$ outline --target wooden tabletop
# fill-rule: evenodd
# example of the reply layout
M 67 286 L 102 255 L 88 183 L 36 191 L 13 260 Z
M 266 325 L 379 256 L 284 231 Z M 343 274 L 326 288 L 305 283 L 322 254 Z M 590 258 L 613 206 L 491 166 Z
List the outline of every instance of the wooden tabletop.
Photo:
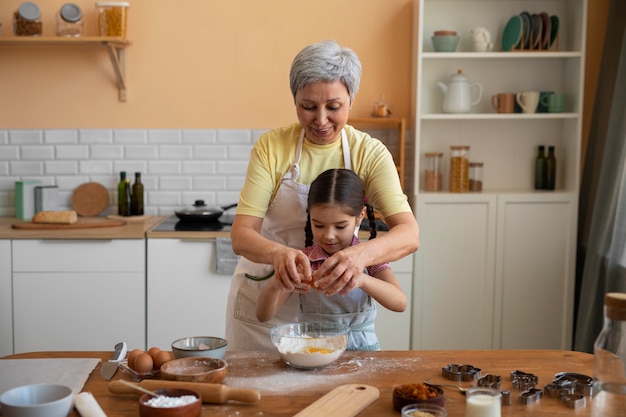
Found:
M 490 351 L 400 351 L 346 352 L 338 361 L 323 369 L 306 371 L 294 369 L 284 364 L 275 352 L 229 352 L 226 357 L 229 367 L 224 384 L 232 388 L 253 388 L 261 391 L 261 400 L 255 404 L 249 404 L 230 402 L 226 404 L 203 404 L 202 416 L 273 417 L 294 415 L 337 386 L 348 384 L 365 384 L 377 387 L 380 391 L 380 398 L 361 412 L 358 416 L 383 417 L 397 417 L 401 415 L 392 407 L 392 390 L 397 384 L 422 382 L 427 379 L 439 383 L 451 383 L 442 374 L 442 368 L 452 364 L 469 365 L 481 369 L 481 376 L 488 374 L 503 376 L 502 390 L 510 390 L 512 395 L 512 405 L 502 405 L 502 416 L 590 416 L 590 398 L 585 406 L 574 409 L 569 407 L 559 399 L 544 397 L 535 403 L 523 405 L 519 400 L 520 392 L 511 388 L 510 372 L 517 370 L 536 375 L 539 379 L 538 388 L 550 383 L 558 372 L 571 372 L 591 376 L 593 369 L 593 355 L 579 352 L 551 350 L 494 350 Z M 108 417 L 138 417 L 137 397 L 131 395 L 112 394 L 108 391 L 107 382 L 100 375 L 99 364 L 84 385 L 84 390 L 92 393 Z M 14 359 L 37 358 L 110 358 L 113 352 L 40 352 L 15 355 L 4 357 Z M 449 417 L 463 417 L 465 412 L 465 397 L 454 389 L 446 388 L 446 407 Z M 129 377 L 118 371 L 114 379 Z M 458 382 L 462 386 L 471 386 L 472 382 Z M 74 410 L 69 416 L 78 417 L 78 413 Z

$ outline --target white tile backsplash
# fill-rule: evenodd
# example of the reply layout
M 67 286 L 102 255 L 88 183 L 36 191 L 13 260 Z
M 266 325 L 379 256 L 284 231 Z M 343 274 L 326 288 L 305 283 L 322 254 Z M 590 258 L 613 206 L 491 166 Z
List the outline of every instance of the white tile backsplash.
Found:
M 15 216 L 15 181 L 26 179 L 40 179 L 45 185 L 57 185 L 59 189 L 60 209 L 70 209 L 73 190 L 83 183 L 94 181 L 100 183 L 110 190 L 111 202 L 110 213 L 116 213 L 117 185 L 123 169 L 133 183 L 136 172 L 141 172 L 145 191 L 145 211 L 149 214 L 173 214 L 174 210 L 192 204 L 197 199 L 203 199 L 209 204 L 225 204 L 236 202 L 247 167 L 249 150 L 259 134 L 266 130 L 162 129 L 59 129 L 41 130 L 22 129 L 18 130 L 0 130 L 0 216 Z M 228 161 L 226 165 L 217 165 L 222 161 Z
M 121 171 L 125 171 L 132 184 L 136 172 L 141 172 L 145 192 L 144 205 L 146 214 L 159 215 L 173 214 L 175 210 L 192 205 L 195 200 L 204 199 L 207 205 L 225 205 L 237 202 L 245 177 L 251 148 L 256 140 L 266 129 L 52 129 L 48 130 L 21 129 L 17 130 L 0 130 L 0 216 L 15 216 L 15 181 L 27 179 L 40 179 L 44 185 L 57 185 L 59 189 L 59 209 L 71 209 L 71 195 L 78 186 L 87 182 L 99 182 L 109 190 L 111 205 L 108 212 L 116 215 L 117 187 Z M 393 150 L 395 143 L 387 131 L 377 132 L 379 138 Z

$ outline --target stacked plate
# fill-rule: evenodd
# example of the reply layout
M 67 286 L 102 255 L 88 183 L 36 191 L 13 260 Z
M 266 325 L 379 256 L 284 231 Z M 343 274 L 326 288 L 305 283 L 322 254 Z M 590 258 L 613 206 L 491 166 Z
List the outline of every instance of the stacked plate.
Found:
M 559 26 L 559 20 L 557 16 L 553 15 L 551 16 L 544 12 L 532 14 L 526 11 L 511 17 L 505 27 L 502 38 L 502 47 L 503 51 L 519 50 L 547 50 L 551 48 L 557 37 Z

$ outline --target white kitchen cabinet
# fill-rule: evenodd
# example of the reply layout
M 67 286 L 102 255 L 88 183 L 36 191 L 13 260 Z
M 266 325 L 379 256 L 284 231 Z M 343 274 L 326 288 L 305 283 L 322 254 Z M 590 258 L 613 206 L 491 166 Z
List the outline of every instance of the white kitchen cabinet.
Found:
M 377 316 L 375 326 L 377 334 L 382 350 L 409 350 L 411 347 L 411 302 L 413 279 L 413 254 L 390 264 L 392 270 L 399 281 L 402 288 L 408 299 L 408 304 L 406 310 L 402 313 L 390 311 L 379 305 L 377 307 Z
M 170 349 L 173 341 L 179 338 L 191 336 L 212 336 L 225 337 L 226 304 L 232 275 L 216 274 L 215 239 L 190 239 L 148 238 L 147 243 L 147 318 L 147 347 L 157 346 L 162 349 Z
M 13 324 L 12 319 L 13 315 L 12 310 L 11 273 L 11 241 L 2 239 L 0 242 L 0 357 L 3 356 L 13 354 Z
M 145 239 L 88 240 L 12 240 L 12 273 L 14 316 L 14 337 L 15 353 L 46 350 L 111 350 L 117 342 L 124 341 L 131 347 L 145 348 Z
M 172 341 L 182 337 L 207 335 L 225 337 L 226 304 L 232 275 L 216 274 L 215 241 L 203 239 L 186 239 L 148 238 L 147 318 L 147 347 L 156 346 L 162 349 L 169 349 Z M 410 349 L 411 316 L 410 302 L 407 310 L 402 313 L 392 312 L 382 307 L 378 308 L 376 330 L 383 349 L 392 350 Z M 411 295 L 413 262 L 411 256 L 390 264 L 410 300 Z
M 414 197 L 417 219 L 420 224 L 422 245 L 416 256 L 412 348 L 438 348 L 571 348 L 575 263 L 576 222 L 579 184 L 587 0 L 555 0 L 548 2 L 524 0 L 420 0 L 415 10 L 414 103 L 415 142 Z M 503 52 L 501 45 L 503 29 L 511 17 L 525 11 L 558 16 L 560 24 L 557 40 L 550 50 Z M 503 92 L 528 91 L 552 91 L 566 95 L 564 113 L 497 114 L 491 105 L 491 96 Z M 451 145 L 470 145 L 470 161 L 484 162 L 483 193 L 451 193 L 447 192 L 449 151 Z M 473 82 L 483 85 L 482 99 L 467 113 L 457 114 L 443 113 L 443 94 L 437 82 L 447 82 L 459 69 Z M 538 145 L 555 146 L 557 161 L 556 191 L 534 191 L 534 162 Z M 443 192 L 425 192 L 422 166 L 426 152 L 444 152 Z M 440 53 L 432 51 L 431 35 L 438 29 L 456 30 L 461 38 L 456 52 Z M 490 31 L 495 48 L 490 52 L 473 52 L 469 28 L 484 27 Z M 476 325 L 468 329 L 469 320 Z

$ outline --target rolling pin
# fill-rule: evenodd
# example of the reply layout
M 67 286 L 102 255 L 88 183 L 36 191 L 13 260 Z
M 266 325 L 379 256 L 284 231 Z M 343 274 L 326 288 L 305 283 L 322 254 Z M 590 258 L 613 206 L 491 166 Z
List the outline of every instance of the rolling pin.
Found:
M 254 389 L 236 389 L 230 388 L 223 384 L 211 383 L 186 382 L 180 381 L 158 380 L 146 379 L 139 382 L 138 385 L 149 390 L 155 390 L 167 388 L 186 389 L 194 391 L 200 394 L 203 403 L 207 403 L 222 404 L 228 401 L 237 401 L 251 403 L 259 402 L 261 396 L 260 392 Z M 112 381 L 107 385 L 110 392 L 118 394 L 141 394 L 140 392 L 118 381 Z

